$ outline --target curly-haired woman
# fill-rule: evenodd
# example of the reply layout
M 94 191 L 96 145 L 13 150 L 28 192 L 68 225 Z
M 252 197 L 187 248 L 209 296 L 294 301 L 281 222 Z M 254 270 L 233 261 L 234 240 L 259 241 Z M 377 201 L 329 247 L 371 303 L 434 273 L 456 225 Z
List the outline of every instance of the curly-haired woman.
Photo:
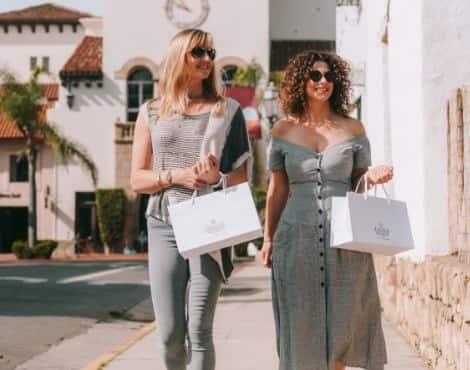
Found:
M 333 54 L 309 51 L 298 54 L 290 61 L 281 85 L 280 102 L 286 117 L 274 125 L 269 162 L 272 175 L 268 192 L 265 233 L 262 254 L 264 265 L 272 268 L 272 291 L 277 337 L 277 346 L 280 362 L 279 370 L 344 370 L 345 366 L 358 367 L 370 370 L 383 370 L 387 358 L 381 322 L 381 311 L 373 260 L 371 254 L 338 249 L 329 247 L 331 196 L 343 196 L 354 187 L 365 173 L 370 184 L 386 183 L 393 177 L 393 167 L 382 165 L 368 170 L 371 161 L 370 146 L 362 123 L 348 116 L 350 91 L 349 66 L 345 61 Z M 365 191 L 362 181 L 360 191 Z

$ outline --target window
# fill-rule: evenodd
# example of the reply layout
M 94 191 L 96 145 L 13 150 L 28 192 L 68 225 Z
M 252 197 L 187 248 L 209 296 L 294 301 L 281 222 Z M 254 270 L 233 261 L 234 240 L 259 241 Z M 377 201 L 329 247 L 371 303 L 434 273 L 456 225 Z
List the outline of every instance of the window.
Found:
M 27 159 L 24 155 L 19 159 L 17 155 L 10 155 L 10 182 L 27 182 L 29 177 L 28 174 L 28 163 Z
M 237 66 L 233 65 L 228 65 L 221 68 L 221 75 L 222 81 L 224 85 L 228 86 L 232 85 L 235 74 L 238 68 Z
M 153 79 L 151 73 L 145 68 L 138 68 L 132 72 L 129 76 L 127 80 L 127 122 L 134 122 L 136 121 L 140 105 L 146 101 L 152 98 L 154 93 L 154 88 Z
M 47 72 L 49 72 L 49 57 L 42 57 L 42 68 Z
M 37 67 L 37 57 L 30 57 L 30 70 L 34 71 Z
M 273 40 L 271 44 L 270 71 L 281 71 L 287 66 L 289 59 L 297 54 L 306 50 L 313 50 L 335 52 L 335 41 L 315 40 L 289 40 L 279 41 Z

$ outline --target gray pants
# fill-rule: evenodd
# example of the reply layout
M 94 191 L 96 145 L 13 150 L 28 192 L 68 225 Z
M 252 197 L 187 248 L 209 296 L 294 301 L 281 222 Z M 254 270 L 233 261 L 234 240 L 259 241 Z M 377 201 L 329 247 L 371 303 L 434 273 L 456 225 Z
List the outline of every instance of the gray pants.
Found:
M 222 277 L 216 262 L 207 254 L 185 260 L 178 252 L 172 226 L 148 216 L 148 236 L 149 270 L 152 300 L 156 319 L 159 342 L 167 370 L 215 370 L 215 355 L 212 332 L 215 309 L 221 287 Z

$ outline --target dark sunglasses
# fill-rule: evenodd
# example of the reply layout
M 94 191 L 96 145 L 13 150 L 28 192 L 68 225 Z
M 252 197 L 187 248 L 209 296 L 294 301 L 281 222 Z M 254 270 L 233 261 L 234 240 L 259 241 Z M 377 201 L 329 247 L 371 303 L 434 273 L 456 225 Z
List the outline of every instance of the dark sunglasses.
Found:
M 198 59 L 203 57 L 206 53 L 210 59 L 213 60 L 215 59 L 216 55 L 216 50 L 213 48 L 207 48 L 207 49 L 200 47 L 194 47 L 190 52 L 193 57 Z
M 335 78 L 335 76 L 334 72 L 330 71 L 323 73 L 321 71 L 317 70 L 314 70 L 310 72 L 309 76 L 312 81 L 317 82 L 321 81 L 322 77 L 325 77 L 325 80 L 328 82 L 334 82 Z

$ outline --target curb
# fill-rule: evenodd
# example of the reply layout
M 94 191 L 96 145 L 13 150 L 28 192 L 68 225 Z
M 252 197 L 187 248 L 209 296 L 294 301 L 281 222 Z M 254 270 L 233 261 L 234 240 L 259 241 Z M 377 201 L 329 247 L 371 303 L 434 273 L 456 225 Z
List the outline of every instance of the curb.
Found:
M 117 346 L 112 350 L 110 352 L 103 355 L 98 358 L 81 369 L 82 370 L 101 370 L 112 361 L 139 341 L 153 331 L 156 327 L 155 321 L 148 324 L 143 327 L 136 333 L 126 341 Z

